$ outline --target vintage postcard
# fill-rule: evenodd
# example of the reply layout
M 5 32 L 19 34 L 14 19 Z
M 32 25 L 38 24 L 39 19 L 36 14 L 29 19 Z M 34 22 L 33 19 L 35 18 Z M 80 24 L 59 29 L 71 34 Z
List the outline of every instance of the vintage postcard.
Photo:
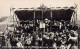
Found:
M 80 49 L 80 21 L 80 0 L 0 0 L 0 49 Z

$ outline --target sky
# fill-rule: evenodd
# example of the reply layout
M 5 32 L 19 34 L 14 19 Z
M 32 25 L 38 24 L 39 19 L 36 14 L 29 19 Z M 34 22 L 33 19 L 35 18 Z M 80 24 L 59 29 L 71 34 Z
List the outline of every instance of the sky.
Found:
M 27 8 L 34 7 L 35 8 L 41 6 L 39 5 L 44 4 L 45 6 L 52 7 L 60 7 L 69 6 L 67 7 L 72 6 L 74 6 L 76 3 L 78 5 L 77 8 L 78 20 L 80 20 L 80 2 L 79 4 L 80 0 L 0 0 L 0 17 L 6 16 L 10 16 L 10 7 L 13 8 L 13 7 L 16 8 L 22 7 L 20 8 L 29 7 Z

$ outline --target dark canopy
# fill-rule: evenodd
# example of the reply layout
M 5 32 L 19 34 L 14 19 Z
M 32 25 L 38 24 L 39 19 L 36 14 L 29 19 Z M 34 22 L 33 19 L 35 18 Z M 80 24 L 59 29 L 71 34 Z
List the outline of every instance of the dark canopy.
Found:
M 51 11 L 49 10 L 45 11 L 43 13 L 43 19 L 47 18 L 50 19 L 51 19 Z
M 52 20 L 59 20 L 57 21 L 61 20 L 65 20 L 66 21 L 71 20 L 71 15 L 72 17 L 73 10 L 69 9 L 65 10 L 64 9 L 60 9 L 58 10 L 52 10 Z M 31 20 L 34 19 L 34 11 L 32 10 L 28 11 L 30 10 L 21 10 L 17 11 L 16 9 L 15 13 L 19 19 L 20 20 L 25 20 L 23 21 L 27 20 Z M 42 11 L 40 10 L 36 10 L 35 13 L 35 18 L 40 18 L 38 19 L 46 18 L 51 19 L 51 10 L 49 10 L 43 11 L 43 18 L 42 15 Z
M 16 14 L 19 19 L 20 20 L 24 20 L 22 21 L 28 20 L 32 20 L 34 17 L 33 13 L 34 11 L 22 10 L 18 11 L 15 11 Z
M 66 21 L 71 20 L 72 15 L 73 11 L 74 10 L 68 9 L 66 10 L 62 9 L 60 10 L 53 10 L 52 17 L 53 20 L 65 20 Z

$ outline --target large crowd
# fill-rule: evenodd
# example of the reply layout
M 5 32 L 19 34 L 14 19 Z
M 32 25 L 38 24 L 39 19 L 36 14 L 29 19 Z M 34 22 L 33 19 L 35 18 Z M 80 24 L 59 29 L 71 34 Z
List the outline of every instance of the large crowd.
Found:
M 37 19 L 34 21 L 20 22 L 20 24 L 19 24 L 14 27 L 14 31 L 12 31 L 8 30 L 8 33 L 4 36 L 8 36 L 6 37 L 5 38 L 6 45 L 5 43 L 6 47 L 7 45 L 10 46 L 8 45 L 13 46 L 15 46 L 25 48 L 26 47 L 27 48 L 31 48 L 29 49 L 33 48 L 37 48 L 34 46 L 37 46 L 39 48 L 43 48 L 43 49 L 47 48 L 50 49 L 50 48 L 54 49 L 52 48 L 57 49 L 70 49 L 74 46 L 78 46 L 78 35 L 77 28 L 78 30 L 77 26 L 71 25 L 69 21 L 65 21 L 61 20 L 62 21 L 55 21 L 57 20 L 52 21 L 48 19 L 41 20 Z M 29 47 L 30 46 L 32 47 Z

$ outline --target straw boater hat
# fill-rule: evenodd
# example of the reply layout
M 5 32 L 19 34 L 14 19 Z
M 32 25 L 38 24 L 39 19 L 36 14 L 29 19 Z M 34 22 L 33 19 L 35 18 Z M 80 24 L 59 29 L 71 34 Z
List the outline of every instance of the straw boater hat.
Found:
M 44 20 L 49 20 L 47 18 Z

